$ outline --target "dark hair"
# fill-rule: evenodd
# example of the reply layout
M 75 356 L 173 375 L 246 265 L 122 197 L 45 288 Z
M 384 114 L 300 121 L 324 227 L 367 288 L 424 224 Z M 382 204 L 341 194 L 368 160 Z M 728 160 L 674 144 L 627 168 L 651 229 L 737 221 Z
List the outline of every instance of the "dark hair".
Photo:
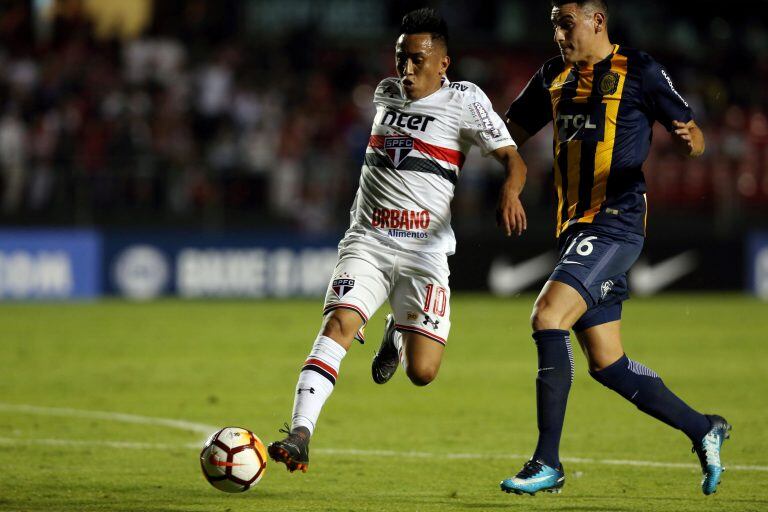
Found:
M 608 9 L 607 0 L 552 0 L 552 7 L 559 7 L 563 5 L 572 3 L 576 3 L 580 8 L 586 5 L 590 5 L 597 8 L 607 15 L 608 15 Z
M 438 12 L 431 8 L 426 7 L 409 12 L 403 17 L 400 28 L 400 34 L 410 34 L 429 33 L 433 40 L 441 40 L 446 47 L 448 43 L 448 29 L 445 21 Z

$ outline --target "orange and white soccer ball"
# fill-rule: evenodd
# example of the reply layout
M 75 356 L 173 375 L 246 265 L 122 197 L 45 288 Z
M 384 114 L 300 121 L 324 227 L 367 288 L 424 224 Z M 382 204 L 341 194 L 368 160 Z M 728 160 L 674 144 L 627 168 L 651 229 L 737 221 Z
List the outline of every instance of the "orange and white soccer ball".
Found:
M 243 492 L 254 486 L 263 476 L 266 468 L 267 454 L 263 443 L 257 436 L 247 429 L 236 427 L 226 427 L 211 435 L 205 443 L 200 455 L 200 461 L 203 474 L 212 486 L 222 491 L 232 493 Z

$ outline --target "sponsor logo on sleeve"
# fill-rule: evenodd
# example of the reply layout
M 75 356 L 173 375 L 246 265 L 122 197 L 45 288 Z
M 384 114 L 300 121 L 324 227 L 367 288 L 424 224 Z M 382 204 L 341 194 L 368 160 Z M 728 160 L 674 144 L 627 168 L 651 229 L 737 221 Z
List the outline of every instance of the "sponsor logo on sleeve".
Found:
M 491 118 L 488 112 L 480 102 L 474 102 L 469 107 L 471 112 L 479 124 L 482 128 L 481 136 L 487 140 L 490 139 L 497 139 L 501 138 L 501 130 L 495 127 Z
M 672 81 L 666 71 L 662 68 L 661 71 L 662 74 L 666 80 L 669 86 L 672 91 L 682 102 L 686 107 L 690 107 L 686 101 L 679 93 L 674 86 Z

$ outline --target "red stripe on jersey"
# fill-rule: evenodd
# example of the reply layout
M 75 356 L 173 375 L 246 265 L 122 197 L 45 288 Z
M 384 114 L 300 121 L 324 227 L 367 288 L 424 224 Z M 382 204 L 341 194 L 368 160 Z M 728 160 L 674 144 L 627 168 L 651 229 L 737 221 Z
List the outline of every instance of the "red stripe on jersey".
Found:
M 369 141 L 369 146 L 373 148 L 383 149 L 384 147 L 384 142 L 385 136 L 375 135 L 371 135 Z
M 414 149 L 439 160 L 455 165 L 460 168 L 464 165 L 465 157 L 461 151 L 442 147 L 425 142 L 417 138 L 412 137 L 414 141 Z M 371 135 L 369 141 L 369 146 L 373 148 L 384 149 L 385 140 L 385 136 L 379 135 Z
M 414 138 L 414 149 L 440 160 L 444 161 L 462 168 L 465 158 L 465 156 L 460 151 L 441 147 L 427 143 L 418 139 Z
M 335 370 L 329 365 L 318 359 L 314 358 L 310 358 L 305 361 L 304 365 L 314 365 L 319 367 L 323 369 L 332 375 L 336 379 L 338 378 L 338 374 L 336 370 Z

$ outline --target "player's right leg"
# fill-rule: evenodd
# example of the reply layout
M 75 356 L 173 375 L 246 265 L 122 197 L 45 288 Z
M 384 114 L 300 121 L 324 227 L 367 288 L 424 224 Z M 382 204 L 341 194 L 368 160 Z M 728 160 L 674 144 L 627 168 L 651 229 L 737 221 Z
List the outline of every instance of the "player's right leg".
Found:
M 508 493 L 533 494 L 540 491 L 549 492 L 559 492 L 565 481 L 564 471 L 559 459 L 559 447 L 568 397 L 573 378 L 573 357 L 569 333 L 570 326 L 586 311 L 587 306 L 581 294 L 569 285 L 558 281 L 550 280 L 545 285 L 535 303 L 531 319 L 538 356 L 538 370 L 536 382 L 537 421 L 539 436 L 536 448 L 532 457 L 515 476 L 503 480 L 500 485 L 502 490 Z
M 276 461 L 285 463 L 289 471 L 299 470 L 306 472 L 309 462 L 308 445 L 323 406 L 334 390 L 339 374 L 341 362 L 356 336 L 368 319 L 387 298 L 389 291 L 389 276 L 392 266 L 392 261 L 387 252 L 364 242 L 341 243 L 340 257 L 326 294 L 324 323 L 301 369 L 296 387 L 291 424 L 286 431 L 287 437 L 268 446 L 269 455 Z
M 539 437 L 536 449 L 532 458 L 515 477 L 504 480 L 501 484 L 502 491 L 534 493 L 534 492 L 559 489 L 565 482 L 559 459 L 559 447 L 568 396 L 573 378 L 573 359 L 570 337 L 570 328 L 610 290 L 613 284 L 600 278 L 605 275 L 611 276 L 625 272 L 637 257 L 642 246 L 642 236 L 629 235 L 587 225 L 575 227 L 560 238 L 560 260 L 536 301 L 531 321 L 538 354 L 538 372 L 536 384 Z

